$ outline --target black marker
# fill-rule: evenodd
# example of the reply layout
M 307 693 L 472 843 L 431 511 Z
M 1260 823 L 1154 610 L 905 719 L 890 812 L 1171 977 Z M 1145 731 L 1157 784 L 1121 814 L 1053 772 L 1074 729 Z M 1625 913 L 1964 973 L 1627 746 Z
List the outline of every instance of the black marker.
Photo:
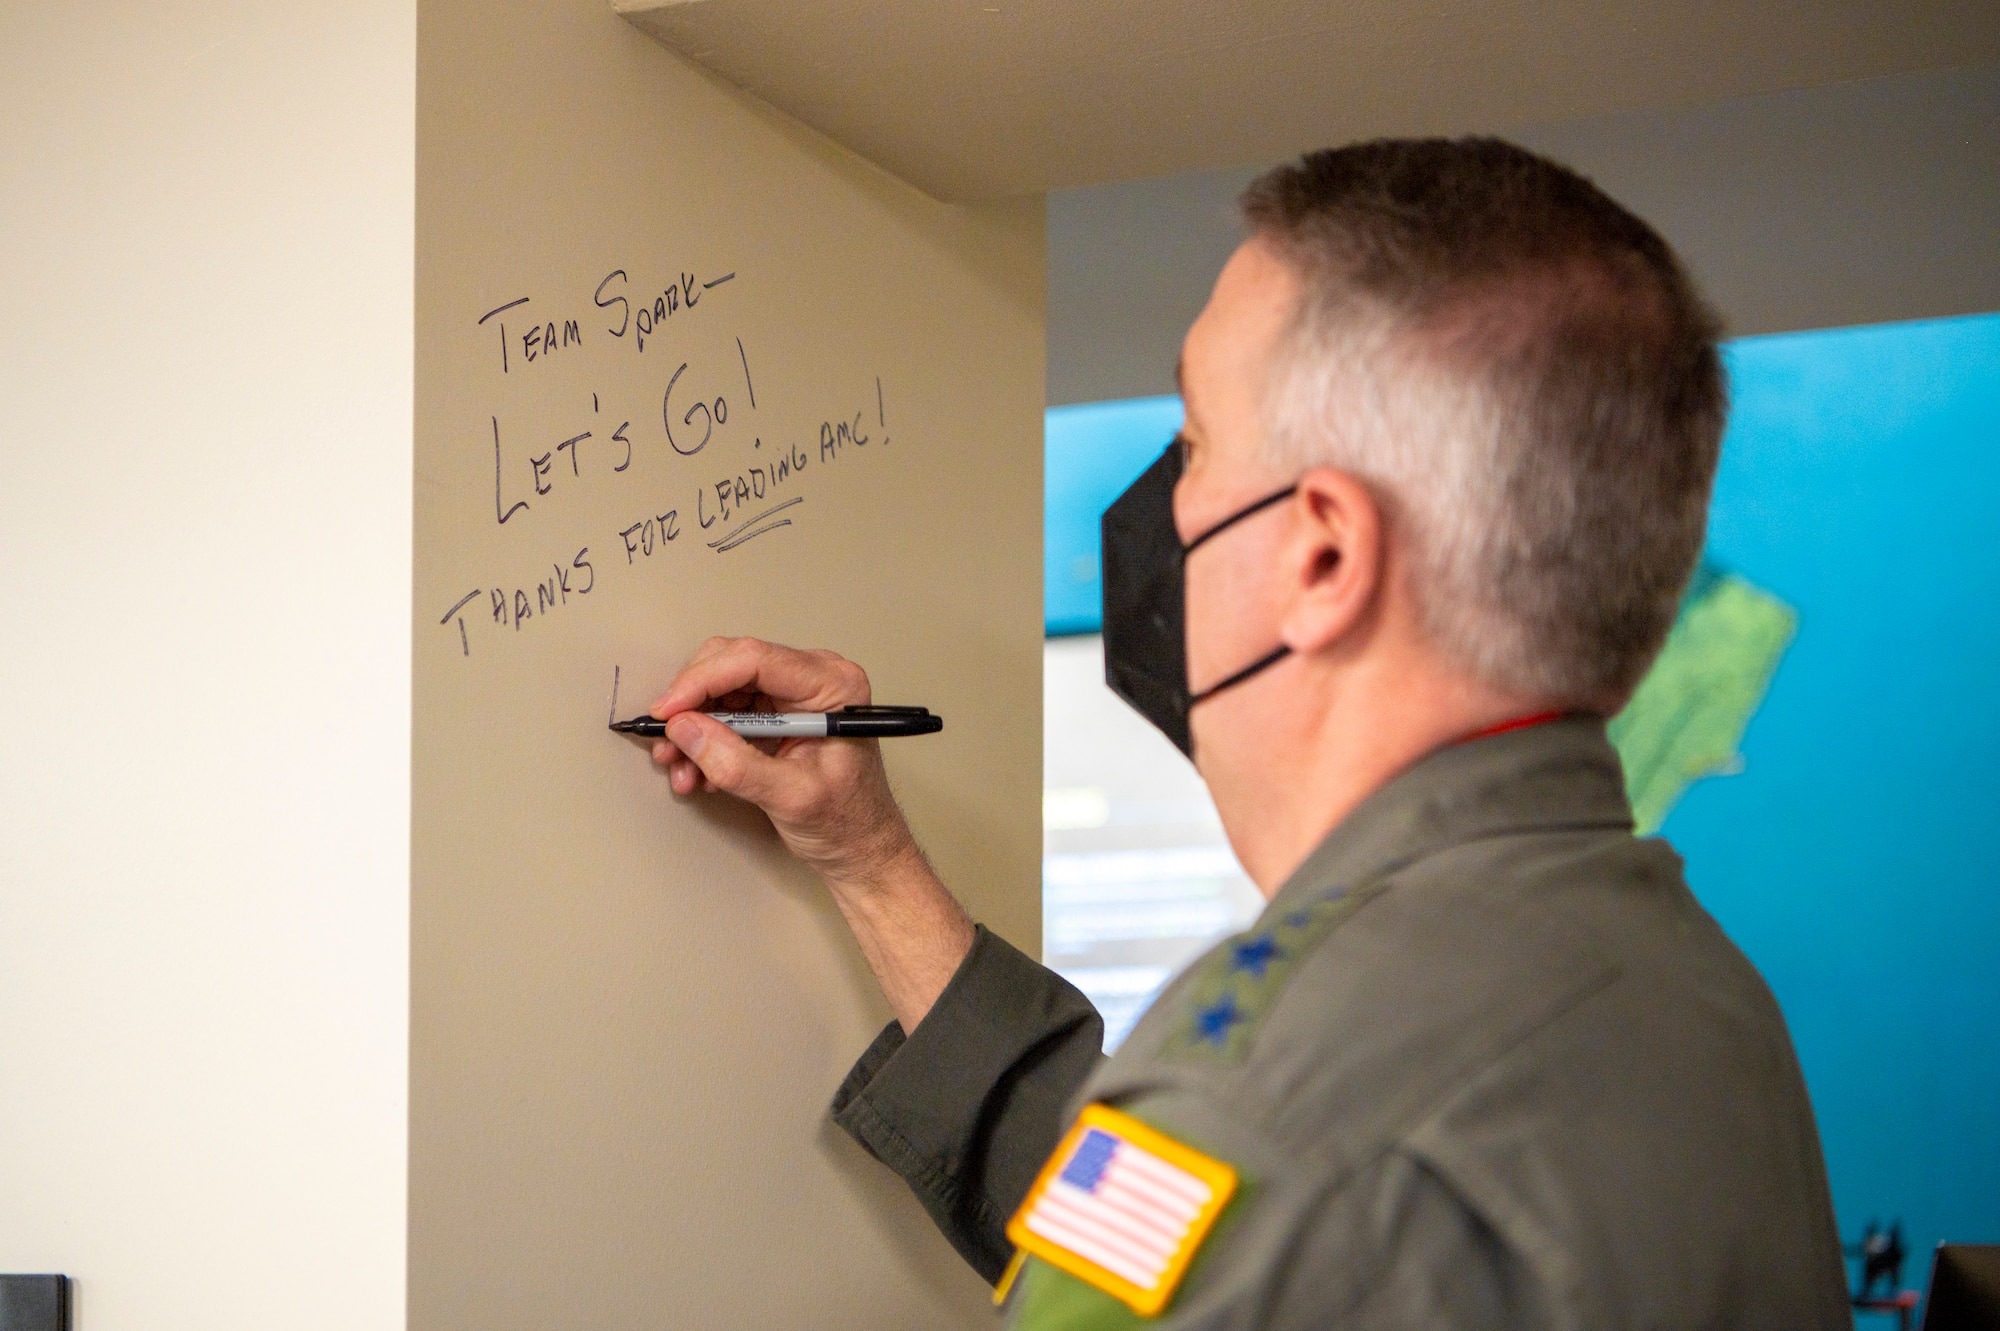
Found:
M 849 706 L 832 713 L 779 713 L 745 712 L 703 713 L 746 738 L 885 738 L 932 734 L 943 730 L 942 718 L 929 712 L 927 708 L 878 705 Z M 647 716 L 610 724 L 612 732 L 648 737 L 664 737 L 667 722 Z

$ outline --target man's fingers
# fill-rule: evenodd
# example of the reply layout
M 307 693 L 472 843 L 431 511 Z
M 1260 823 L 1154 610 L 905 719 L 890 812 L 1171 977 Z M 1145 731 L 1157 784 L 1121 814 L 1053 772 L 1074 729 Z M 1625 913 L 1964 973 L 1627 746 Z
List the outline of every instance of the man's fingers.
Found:
M 859 667 L 830 652 L 808 652 L 749 638 L 708 642 L 651 707 L 653 717 L 664 719 L 737 693 L 762 694 L 782 707 L 803 710 L 831 710 L 850 703 L 866 703 L 869 699 L 867 679 Z
M 683 712 L 669 721 L 669 737 L 677 749 L 713 788 L 764 806 L 780 794 L 787 775 L 782 765 L 723 725 L 695 712 Z M 676 763 L 673 786 L 681 793 L 691 793 L 694 781 L 690 774 L 688 790 L 681 790 L 681 773 Z
M 651 713 L 660 720 L 686 710 L 703 709 L 731 696 L 764 691 L 759 680 L 766 673 L 776 674 L 773 659 L 793 650 L 751 639 L 710 639 L 702 646 L 655 703 Z

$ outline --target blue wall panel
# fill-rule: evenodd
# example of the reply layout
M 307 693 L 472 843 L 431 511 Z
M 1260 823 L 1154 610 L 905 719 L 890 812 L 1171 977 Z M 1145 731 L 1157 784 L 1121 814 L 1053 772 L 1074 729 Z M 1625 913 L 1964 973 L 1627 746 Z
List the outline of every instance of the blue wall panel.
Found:
M 1684 854 L 1692 887 L 1763 972 L 1786 1011 L 1814 1097 L 1843 1230 L 1850 1241 L 1868 1218 L 1904 1217 L 1920 1283 L 1931 1245 L 1942 1238 L 2000 1241 L 2000 855 L 2000 344 L 2000 314 L 1969 318 L 1751 338 L 1730 348 L 1734 404 L 1711 519 L 1710 556 L 1785 599 L 1800 612 L 1799 632 L 1744 740 L 1745 771 L 1695 785 L 1662 830 Z
M 1101 580 L 1098 520 L 1106 507 L 1159 456 L 1182 424 L 1183 410 L 1177 395 L 1052 408 L 1045 415 L 1045 621 L 1050 636 L 1097 632 L 1101 626 Z

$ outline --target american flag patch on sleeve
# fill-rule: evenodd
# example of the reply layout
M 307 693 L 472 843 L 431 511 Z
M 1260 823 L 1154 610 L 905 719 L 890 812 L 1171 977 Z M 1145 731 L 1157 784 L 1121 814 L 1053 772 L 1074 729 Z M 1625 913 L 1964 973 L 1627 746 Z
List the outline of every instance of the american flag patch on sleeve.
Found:
M 1237 1184 L 1237 1171 L 1106 1105 L 1087 1106 L 1045 1167 L 1006 1230 L 1015 1246 L 1122 1300 L 1143 1316 L 1153 1316 L 1164 1308 Z

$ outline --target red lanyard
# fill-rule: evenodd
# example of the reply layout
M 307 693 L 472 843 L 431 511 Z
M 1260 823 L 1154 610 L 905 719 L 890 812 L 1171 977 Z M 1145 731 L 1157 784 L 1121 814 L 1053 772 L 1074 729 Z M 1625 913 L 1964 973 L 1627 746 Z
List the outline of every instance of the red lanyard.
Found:
M 1562 710 L 1551 710 L 1509 720 L 1484 728 L 1464 737 L 1460 742 L 1471 742 L 1529 728 L 1562 719 L 1570 713 Z

